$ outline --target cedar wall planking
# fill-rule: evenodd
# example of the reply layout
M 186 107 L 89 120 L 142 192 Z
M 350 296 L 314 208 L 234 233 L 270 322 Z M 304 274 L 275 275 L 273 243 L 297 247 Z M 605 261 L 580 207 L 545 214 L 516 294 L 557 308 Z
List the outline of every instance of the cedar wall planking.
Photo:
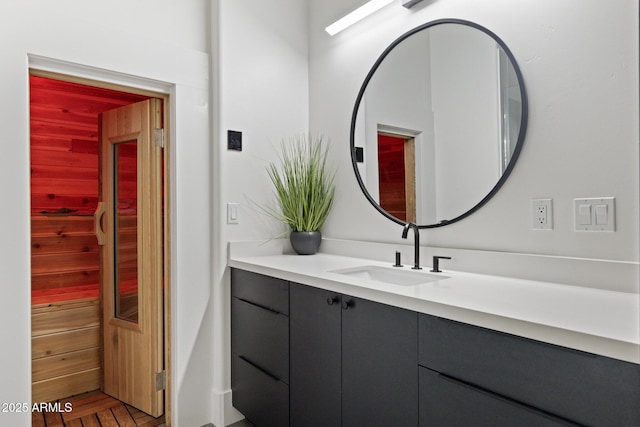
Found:
M 98 281 L 99 266 L 98 247 L 93 231 L 93 220 L 91 216 L 97 207 L 98 197 L 98 116 L 101 112 L 143 100 L 149 97 L 30 75 L 31 167 L 32 257 L 32 291 L 78 286 L 96 285 Z M 124 185 L 135 191 L 135 173 L 129 177 L 132 183 Z M 135 159 L 131 159 L 124 166 L 135 171 Z M 70 215 L 57 213 L 61 209 L 70 211 Z M 36 297 L 40 304 L 44 293 Z
M 102 380 L 100 314 L 98 297 L 81 300 L 37 305 L 32 308 L 32 399 L 33 403 L 52 401 L 79 393 L 99 389 Z
M 93 231 L 94 222 L 91 216 L 53 215 L 34 215 L 31 220 L 32 226 L 31 272 L 32 278 L 32 304 L 40 304 L 68 298 L 65 291 L 69 292 L 81 286 L 85 287 L 94 286 L 93 297 L 97 297 L 97 286 L 99 278 L 99 256 L 97 240 Z M 54 292 L 44 292 L 51 289 Z
M 97 239 L 93 233 L 93 216 L 56 215 L 32 215 L 32 402 L 45 402 L 59 399 L 100 388 L 102 379 L 101 355 L 100 300 L 98 293 L 99 263 Z M 121 257 L 125 261 L 121 275 L 123 280 L 136 279 L 136 216 L 125 216 L 122 223 L 121 242 L 122 246 Z
M 146 96 L 93 87 L 31 75 L 30 82 L 31 169 L 31 209 L 32 215 L 45 211 L 52 212 L 62 208 L 76 210 L 75 214 L 93 214 L 97 206 L 98 190 L 98 113 L 147 99 Z
M 32 287 L 32 348 L 33 402 L 40 402 L 53 400 L 99 388 L 102 381 L 100 311 L 98 291 L 99 273 L 99 256 L 92 215 L 98 203 L 98 116 L 101 112 L 143 100 L 149 97 L 87 86 L 31 75 L 30 80 L 31 159 Z M 122 241 L 135 251 L 135 227 L 134 233 Z M 69 210 L 71 214 L 53 213 L 61 209 Z

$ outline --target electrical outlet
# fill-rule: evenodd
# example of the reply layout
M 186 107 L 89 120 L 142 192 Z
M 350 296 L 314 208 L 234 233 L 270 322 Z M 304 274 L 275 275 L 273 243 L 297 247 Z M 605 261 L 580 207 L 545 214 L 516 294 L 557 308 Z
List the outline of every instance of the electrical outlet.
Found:
M 552 199 L 532 199 L 532 226 L 534 230 L 553 230 L 553 222 Z

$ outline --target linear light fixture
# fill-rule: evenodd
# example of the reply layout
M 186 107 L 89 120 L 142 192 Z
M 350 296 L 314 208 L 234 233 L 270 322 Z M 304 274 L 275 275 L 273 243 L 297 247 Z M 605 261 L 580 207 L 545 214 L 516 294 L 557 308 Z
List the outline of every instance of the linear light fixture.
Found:
M 332 36 L 343 30 L 366 17 L 394 1 L 395 0 L 370 0 L 370 1 L 328 26 L 325 30 Z
M 418 3 L 419 3 L 423 0 L 402 0 L 402 5 L 406 8 L 410 8 L 417 4 Z

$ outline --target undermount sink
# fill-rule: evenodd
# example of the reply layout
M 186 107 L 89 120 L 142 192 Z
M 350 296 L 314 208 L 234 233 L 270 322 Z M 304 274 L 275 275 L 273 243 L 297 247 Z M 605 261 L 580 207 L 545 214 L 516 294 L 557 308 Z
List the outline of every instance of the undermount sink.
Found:
M 449 278 L 439 274 L 430 274 L 417 271 L 397 270 L 390 267 L 384 267 L 368 265 L 339 270 L 331 271 L 335 273 L 368 280 L 390 284 L 408 286 L 413 286 L 441 280 Z

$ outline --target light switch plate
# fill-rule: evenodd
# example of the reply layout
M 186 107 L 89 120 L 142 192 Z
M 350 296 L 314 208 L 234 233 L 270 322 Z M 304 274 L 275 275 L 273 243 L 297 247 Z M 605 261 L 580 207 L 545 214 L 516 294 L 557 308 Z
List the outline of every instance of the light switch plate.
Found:
M 237 203 L 228 203 L 227 206 L 227 224 L 238 224 L 239 222 L 239 204 Z
M 603 197 L 601 198 L 584 198 L 574 199 L 575 231 L 607 231 L 611 232 L 615 231 L 615 197 Z

